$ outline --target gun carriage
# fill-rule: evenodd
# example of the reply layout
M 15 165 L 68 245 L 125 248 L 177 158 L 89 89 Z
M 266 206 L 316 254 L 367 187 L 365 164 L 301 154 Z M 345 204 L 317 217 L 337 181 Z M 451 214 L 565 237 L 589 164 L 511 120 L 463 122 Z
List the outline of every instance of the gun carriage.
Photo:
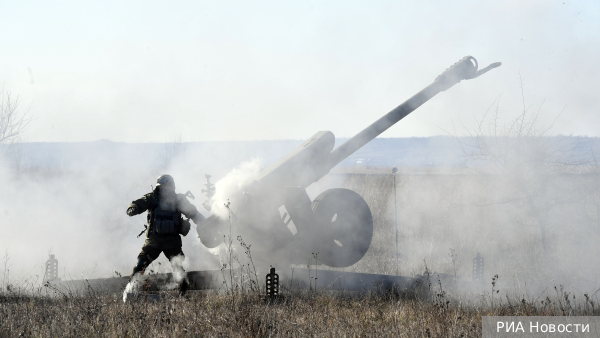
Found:
M 373 233 L 373 221 L 371 212 L 365 200 L 354 191 L 338 188 L 325 191 L 311 201 L 306 191 L 307 187 L 327 174 L 331 169 L 437 94 L 448 89 L 463 80 L 473 79 L 500 65 L 496 62 L 478 71 L 477 61 L 468 55 L 453 65 L 436 78 L 433 82 L 406 101 L 339 146 L 334 149 L 335 137 L 331 131 L 320 131 L 275 163 L 261 171 L 258 178 L 231 197 L 230 211 L 227 217 L 214 214 L 197 227 L 199 238 L 206 247 L 213 248 L 224 242 L 224 235 L 241 235 L 246 243 L 252 244 L 252 256 L 266 264 L 306 264 L 314 253 L 318 253 L 319 262 L 332 267 L 347 267 L 359 261 L 369 249 Z M 295 227 L 295 233 L 289 227 L 291 221 Z

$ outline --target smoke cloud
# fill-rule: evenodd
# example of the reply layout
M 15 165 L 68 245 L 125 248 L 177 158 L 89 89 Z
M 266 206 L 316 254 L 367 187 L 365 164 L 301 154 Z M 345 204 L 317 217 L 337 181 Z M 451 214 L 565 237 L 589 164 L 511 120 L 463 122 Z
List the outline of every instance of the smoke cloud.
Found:
M 258 176 L 261 170 L 260 161 L 256 159 L 241 164 L 215 183 L 215 194 L 212 199 L 211 208 L 211 212 L 222 218 L 228 218 L 228 210 L 224 205 L 231 199 L 237 197 L 240 192 L 243 192 L 243 188 L 253 182 Z
M 378 154 L 376 147 L 354 155 L 355 163 L 346 163 L 306 189 L 311 199 L 327 189 L 346 188 L 358 192 L 366 201 L 373 215 L 374 231 L 372 243 L 365 257 L 357 263 L 341 270 L 411 276 L 421 274 L 425 269 L 457 276 L 466 281 L 471 279 L 472 260 L 479 251 L 485 258 L 485 282 L 476 287 L 475 293 L 486 292 L 493 275 L 500 275 L 497 287 L 516 293 L 536 296 L 557 285 L 574 292 L 594 292 L 598 286 L 598 248 L 600 216 L 598 165 L 593 156 L 598 147 L 597 139 L 554 136 L 523 121 L 525 134 L 491 134 L 489 129 L 469 138 L 442 137 L 430 139 L 427 147 L 436 155 L 442 148 L 448 162 L 429 165 L 427 153 L 410 153 L 421 167 L 401 166 L 396 176 L 396 195 L 394 199 L 394 177 L 389 166 L 356 165 L 360 161 Z M 59 259 L 60 278 L 67 279 L 110 277 L 116 272 L 128 276 L 145 239 L 136 237 L 145 222 L 145 216 L 127 217 L 124 212 L 128 204 L 148 192 L 158 176 L 165 173 L 173 174 L 179 193 L 192 190 L 197 198 L 192 201 L 205 216 L 212 214 L 201 206 L 205 199 L 199 192 L 204 186 L 204 173 L 212 174 L 216 182 L 216 194 L 211 205 L 212 212 L 227 219 L 226 202 L 238 203 L 235 197 L 257 178 L 263 163 L 269 165 L 301 142 L 213 144 L 176 143 L 149 145 L 117 144 L 110 142 L 62 145 L 42 144 L 23 144 L 22 162 L 17 167 L 14 156 L 2 156 L 1 176 L 6 178 L 0 198 L 0 247 L 8 259 L 7 264 L 11 280 L 41 280 L 44 263 L 50 251 Z M 211 251 L 199 242 L 194 227 L 184 241 L 185 262 L 177 262 L 187 270 L 217 269 L 230 262 L 224 244 Z M 243 263 L 244 254 L 236 239 L 240 234 L 255 254 L 271 238 L 260 233 L 264 228 L 233 229 L 234 252 Z M 173 272 L 171 264 L 162 256 L 147 269 L 154 272 Z M 399 257 L 395 249 L 396 223 L 399 235 Z M 503 129 L 515 123 L 498 124 Z M 397 222 L 394 213 L 394 200 L 397 207 Z M 288 268 L 274 263 L 280 271 Z M 266 269 L 268 265 L 258 267 L 259 271 Z

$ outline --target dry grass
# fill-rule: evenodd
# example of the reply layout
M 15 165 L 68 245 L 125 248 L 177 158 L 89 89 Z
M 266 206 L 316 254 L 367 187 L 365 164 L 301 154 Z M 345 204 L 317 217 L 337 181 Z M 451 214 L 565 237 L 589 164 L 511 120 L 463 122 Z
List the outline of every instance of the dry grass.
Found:
M 390 294 L 370 294 L 360 295 L 299 292 L 288 293 L 282 302 L 275 304 L 266 304 L 255 294 L 237 295 L 233 304 L 231 296 L 211 292 L 190 294 L 186 297 L 167 296 L 158 301 L 135 300 L 124 304 L 118 296 L 91 294 L 84 297 L 34 297 L 12 294 L 0 296 L 0 337 L 32 336 L 42 337 L 61 336 L 153 337 L 186 336 L 225 336 L 229 337 L 246 336 L 328 336 L 461 337 L 481 337 L 481 316 L 502 315 L 600 315 L 600 311 L 588 300 L 577 305 L 573 301 L 556 299 L 533 302 L 522 300 L 493 307 L 485 302 L 460 302 L 440 296 L 428 300 L 412 299 Z

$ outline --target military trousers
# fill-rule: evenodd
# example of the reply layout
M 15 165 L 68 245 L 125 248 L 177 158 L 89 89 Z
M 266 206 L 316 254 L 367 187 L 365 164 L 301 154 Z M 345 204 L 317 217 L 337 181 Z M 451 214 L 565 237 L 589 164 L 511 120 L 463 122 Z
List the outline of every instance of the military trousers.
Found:
M 183 271 L 181 264 L 185 258 L 181 247 L 172 247 L 164 248 L 146 245 L 144 245 L 141 251 L 138 256 L 138 261 L 137 265 L 133 268 L 132 276 L 137 273 L 142 272 L 155 260 L 158 258 L 161 253 L 164 253 L 167 258 L 171 263 L 174 269 Z M 181 260 L 174 261 L 173 258 L 177 257 L 181 255 Z

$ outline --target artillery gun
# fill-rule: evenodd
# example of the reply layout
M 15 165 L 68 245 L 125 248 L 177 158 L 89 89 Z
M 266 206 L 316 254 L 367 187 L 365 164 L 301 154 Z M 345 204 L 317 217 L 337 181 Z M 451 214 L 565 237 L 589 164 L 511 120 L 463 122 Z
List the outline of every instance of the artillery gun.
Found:
M 306 264 L 316 252 L 321 263 L 333 267 L 347 267 L 359 261 L 369 249 L 373 233 L 373 221 L 371 212 L 365 200 L 354 191 L 338 188 L 325 191 L 311 201 L 305 189 L 328 173 L 331 169 L 437 94 L 448 89 L 462 80 L 473 79 L 502 64 L 494 63 L 479 71 L 476 59 L 468 55 L 453 65 L 436 78 L 432 83 L 335 149 L 335 137 L 331 131 L 320 131 L 274 164 L 261 171 L 258 178 L 231 197 L 227 216 L 213 214 L 197 227 L 199 238 L 206 247 L 213 248 L 224 242 L 224 235 L 240 235 L 246 243 L 252 244 L 252 257 L 264 264 Z

